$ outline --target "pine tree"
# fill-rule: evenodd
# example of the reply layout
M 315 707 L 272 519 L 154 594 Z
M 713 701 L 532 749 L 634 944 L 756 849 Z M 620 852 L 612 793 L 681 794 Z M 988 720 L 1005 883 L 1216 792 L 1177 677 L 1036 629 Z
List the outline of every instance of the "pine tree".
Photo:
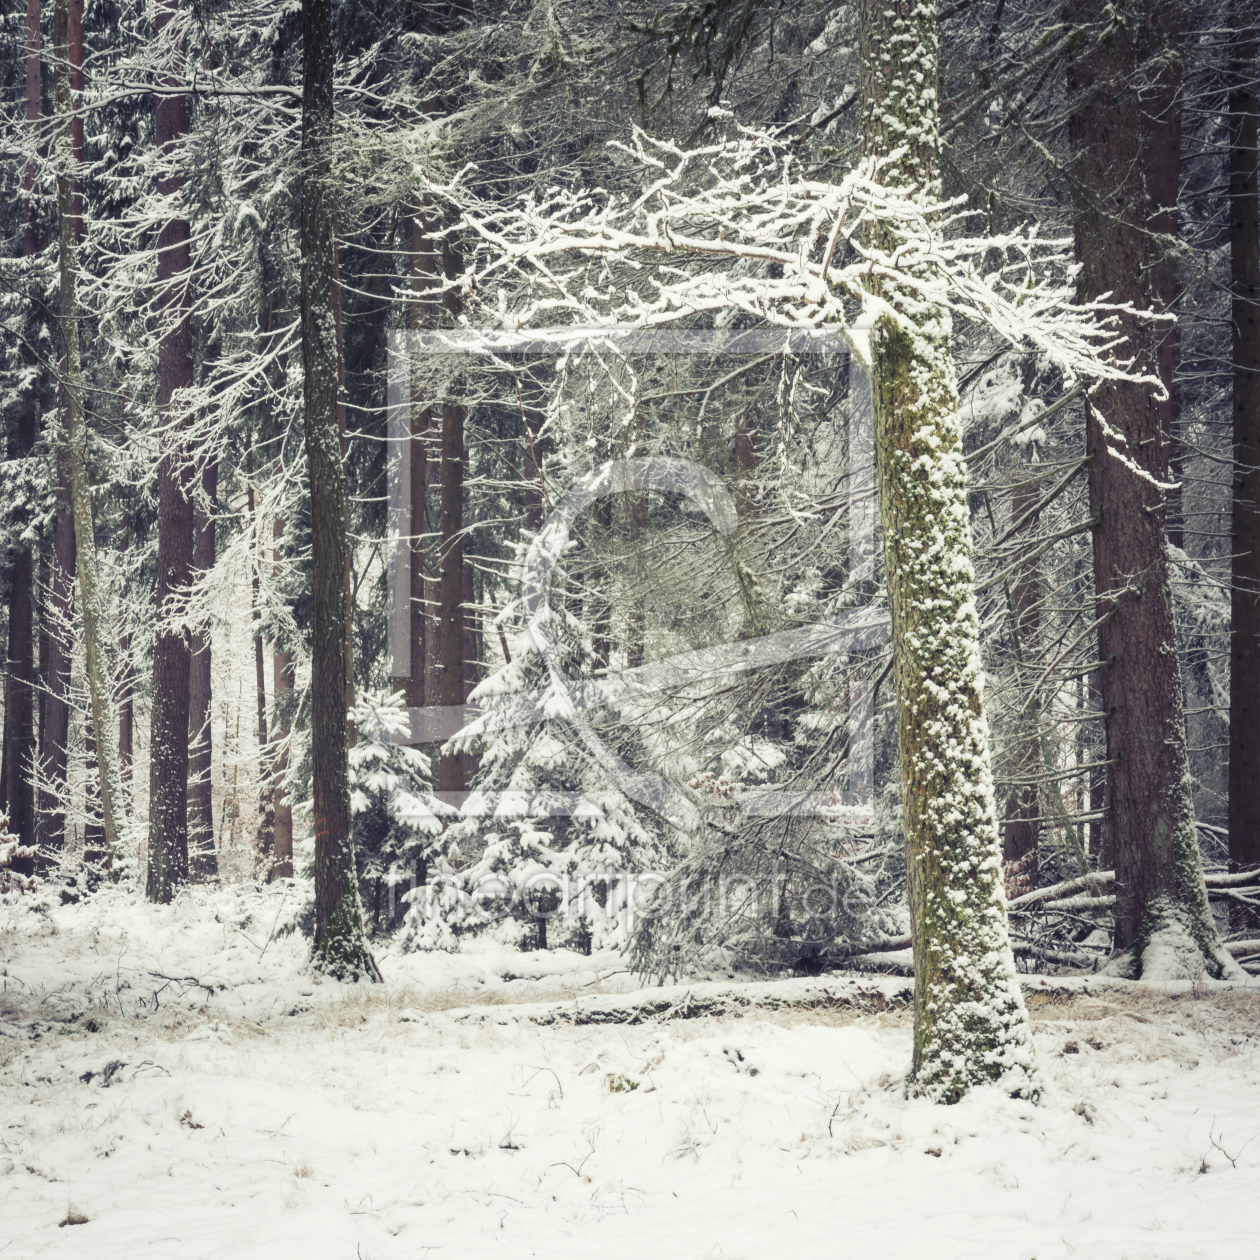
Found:
M 526 948 L 547 948 L 562 944 L 586 950 L 625 947 L 632 929 L 631 877 L 667 865 L 675 839 L 661 821 L 634 806 L 573 730 L 575 696 L 592 673 L 594 655 L 578 621 L 567 613 L 552 617 L 563 626 L 551 648 L 563 678 L 574 680 L 575 690 L 557 683 L 528 628 L 513 640 L 512 659 L 476 688 L 470 700 L 483 708 L 480 716 L 447 746 L 452 750 L 481 750 L 481 766 L 461 821 L 449 834 L 464 851 L 481 853 L 465 876 L 466 891 L 487 916 L 500 920 L 497 936 Z M 616 710 L 605 710 L 591 717 L 596 733 L 615 740 Z M 642 749 L 632 750 L 619 749 L 642 764 Z
M 410 722 L 402 693 L 364 691 L 351 712 L 358 739 L 349 753 L 353 842 L 360 895 L 366 906 L 374 935 L 394 928 L 402 914 L 396 891 L 426 884 L 435 840 L 458 812 L 435 796 L 429 754 L 397 741 L 409 737 Z

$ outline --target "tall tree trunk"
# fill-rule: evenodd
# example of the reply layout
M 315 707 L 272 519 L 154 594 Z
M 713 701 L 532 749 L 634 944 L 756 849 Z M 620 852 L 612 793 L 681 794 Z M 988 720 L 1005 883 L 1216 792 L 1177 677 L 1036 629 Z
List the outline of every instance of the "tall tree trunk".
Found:
M 1034 556 L 1036 519 L 1029 520 L 1024 532 L 1028 537 L 1022 549 L 1026 563 L 1006 592 L 1011 633 L 1018 670 L 1027 683 L 1028 652 L 1039 628 L 1039 572 Z M 1003 858 L 1005 863 L 1021 863 L 1021 872 L 1031 888 L 1036 888 L 1038 834 L 1040 827 L 1037 787 L 1029 783 L 1012 791 L 1007 800 L 1004 819 Z M 1037 777 L 1040 753 L 1036 711 L 1018 720 L 1016 760 L 1016 769 L 1027 778 Z M 1029 468 L 1020 465 L 1016 474 L 1024 479 L 1016 488 L 1011 501 L 1011 520 L 1020 521 L 1035 505 L 1040 497 L 1040 481 L 1028 476 Z
M 46 659 L 41 661 L 41 702 L 40 747 L 41 779 L 45 785 L 40 795 L 39 820 L 42 862 L 50 863 L 65 845 L 65 812 L 69 727 L 69 696 L 73 626 L 74 575 L 77 562 L 69 448 L 63 444 L 57 452 L 56 522 L 48 572 L 47 601 L 41 617 L 41 650 L 46 636 Z M 84 57 L 81 0 L 71 0 L 60 17 L 54 6 L 54 42 L 59 56 L 69 65 L 71 93 L 81 89 Z M 64 433 L 68 417 L 66 319 L 62 319 L 61 335 L 62 371 L 57 393 L 57 405 Z M 69 124 L 74 186 L 80 185 L 79 167 L 83 154 L 83 131 L 81 119 Z M 69 218 L 76 246 L 81 236 L 82 217 L 72 212 Z M 28 94 L 32 70 L 28 56 Z
M 72 9 L 66 0 L 58 0 L 54 10 L 55 42 L 61 55 L 55 82 L 55 110 L 60 120 L 57 138 L 57 181 L 60 218 L 60 308 L 63 331 L 67 442 L 70 471 L 78 582 L 82 613 L 91 724 L 94 738 L 107 866 L 112 870 L 122 833 L 122 798 L 112 712 L 112 681 L 107 675 L 103 641 L 104 610 L 97 569 L 93 516 L 87 468 L 87 437 L 80 356 L 79 311 L 77 302 L 78 232 L 82 206 L 75 186 L 80 156 L 76 151 L 70 118 L 76 102 L 71 90 L 70 62 L 82 63 L 81 6 L 79 10 L 79 52 L 76 59 L 70 42 Z
M 1260 206 L 1257 195 L 1258 133 L 1256 0 L 1233 0 L 1230 10 L 1234 44 L 1231 53 L 1229 107 L 1230 137 L 1230 226 L 1232 302 L 1233 427 L 1234 458 L 1232 519 L 1231 648 L 1229 751 L 1229 859 L 1231 871 L 1260 865 Z M 1231 912 L 1238 927 L 1253 925 L 1258 917 L 1240 905 Z
M 463 554 L 462 533 L 464 453 L 463 440 L 464 408 L 455 401 L 442 402 L 441 501 L 439 566 L 440 602 L 441 705 L 446 708 L 462 706 L 464 702 L 464 665 Z M 460 804 L 465 788 L 463 754 L 443 752 L 439 763 L 438 786 L 452 804 Z
M 39 808 L 41 862 L 52 863 L 65 845 L 65 811 L 69 724 L 69 696 L 76 552 L 68 446 L 62 444 L 56 454 L 56 517 L 53 540 L 47 567 L 47 593 L 41 613 L 41 648 L 46 648 L 41 666 L 42 689 L 41 696 L 40 769 L 41 786 Z M 65 414 L 64 387 L 59 392 L 60 410 Z
M 346 400 L 345 377 L 345 347 L 343 313 L 343 288 L 341 284 L 338 247 L 334 237 L 333 252 L 333 309 L 336 345 L 336 416 L 340 457 L 343 471 L 347 455 Z M 344 702 L 348 712 L 354 708 L 355 699 L 353 642 L 354 620 L 354 589 L 352 563 L 353 559 L 349 529 L 349 503 L 346 499 L 346 540 L 344 571 L 345 597 Z M 348 726 L 348 746 L 352 747 L 357 740 L 352 721 Z
M 404 530 L 410 539 L 407 549 L 408 569 L 408 655 L 406 672 L 396 675 L 392 681 L 393 690 L 403 690 L 408 708 L 421 708 L 438 697 L 426 687 L 428 626 L 431 620 L 426 601 L 424 568 L 428 483 L 428 445 L 432 438 L 432 410 L 412 395 L 409 418 L 409 440 L 406 447 L 408 499 Z M 423 206 L 409 219 L 412 299 L 407 310 L 407 328 L 414 340 L 421 331 L 434 326 L 442 305 L 438 296 L 439 258 Z M 407 348 L 409 365 L 417 348 L 414 342 Z
M 541 462 L 541 432 L 545 417 L 543 406 L 545 396 L 543 387 L 536 370 L 525 364 L 519 372 L 517 385 L 522 416 L 523 440 L 523 476 L 526 512 L 525 527 L 534 534 L 542 528 L 543 521 L 544 483 Z
M 190 654 L 188 735 L 189 739 L 189 787 L 188 796 L 189 876 L 195 883 L 216 879 L 219 873 L 214 838 L 211 771 L 212 767 L 212 650 L 210 625 L 204 623 L 191 635 Z M 206 574 L 214 567 L 219 459 L 217 452 L 209 455 L 202 466 L 201 487 L 206 506 L 196 503 L 194 510 L 193 567 L 197 574 Z
M 463 699 L 467 699 L 479 682 L 478 676 L 482 650 L 482 636 L 478 628 L 481 619 L 472 611 L 476 606 L 476 588 L 474 571 L 471 561 L 465 559 L 463 567 L 462 595 L 463 599 Z M 472 752 L 463 752 L 462 756 L 462 772 L 465 786 L 472 782 L 479 768 L 480 756 Z
M 315 947 L 313 961 L 316 968 L 336 976 L 381 978 L 366 944 L 352 848 L 348 783 L 348 726 L 346 706 L 347 618 L 347 502 L 338 423 L 338 340 L 336 330 L 336 265 L 332 199 L 336 185 L 331 152 L 335 137 L 331 0 L 303 0 L 304 76 L 301 149 L 301 248 L 305 431 L 310 495 L 313 560 L 312 731 L 315 849 Z
M 1179 227 L 1178 203 L 1180 188 L 1183 99 L 1183 65 L 1181 51 L 1185 41 L 1186 9 L 1181 0 L 1148 0 L 1142 25 L 1151 67 L 1149 88 L 1142 95 L 1143 152 L 1142 161 L 1147 201 L 1147 230 L 1154 235 L 1150 273 L 1152 305 L 1158 312 L 1176 314 L 1180 307 L 1180 281 L 1176 250 Z M 1178 376 L 1180 361 L 1180 322 L 1155 327 L 1155 363 L 1168 397 L 1156 403 L 1172 479 L 1179 483 L 1183 461 L 1180 440 L 1181 386 Z M 1165 524 L 1170 544 L 1179 548 L 1185 545 L 1182 492 L 1179 484 L 1167 493 Z
M 1149 386 L 1108 382 L 1090 394 L 1085 412 L 1091 514 L 1100 520 L 1093 532 L 1094 581 L 1099 615 L 1100 680 L 1110 775 L 1108 812 L 1103 825 L 1101 862 L 1117 871 L 1115 947 L 1124 957 L 1113 965 L 1134 977 L 1238 973 L 1238 968 L 1220 947 L 1204 888 L 1194 821 L 1168 559 L 1166 519 L 1169 454 L 1163 415 Z M 1141 105 L 1136 88 L 1138 39 L 1129 33 L 1148 28 L 1153 18 L 1135 5 L 1126 24 L 1114 24 L 1115 7 L 1100 0 L 1069 0 L 1068 17 L 1085 28 L 1069 65 L 1070 124 L 1079 300 L 1090 301 L 1110 291 L 1113 300 L 1147 308 L 1152 299 Z M 1159 331 L 1151 321 L 1122 316 L 1127 345 L 1119 354 L 1149 372 L 1157 370 Z M 1164 53 L 1181 55 L 1170 43 Z
M 9 820 L 9 832 L 24 848 L 36 844 L 36 817 L 33 785 L 35 748 L 33 639 L 34 557 L 31 547 L 15 549 L 12 566 L 8 632 L 8 669 L 5 720 L 5 805 Z M 33 138 L 39 126 L 41 107 L 41 41 L 39 0 L 28 0 L 26 19 L 26 121 Z M 38 423 L 41 387 L 38 382 L 20 402 L 9 458 L 26 459 L 34 445 Z M 33 207 L 34 168 L 31 162 L 24 173 L 23 256 L 30 261 L 40 248 Z M 33 873 L 32 859 L 18 859 L 27 868 L 20 873 Z
M 251 564 L 251 619 L 254 629 L 253 641 L 255 673 L 256 728 L 259 753 L 259 827 L 256 842 L 256 851 L 269 883 L 274 860 L 275 822 L 275 794 L 273 778 L 274 753 L 271 748 L 268 733 L 264 646 L 260 631 L 262 615 L 259 562 Z M 260 558 L 263 553 L 259 523 L 256 517 L 256 505 L 253 479 L 254 467 L 252 443 L 247 448 L 246 462 L 247 486 L 247 518 L 256 556 Z
M 157 608 L 158 621 L 154 648 L 147 895 L 152 902 L 166 903 L 189 875 L 188 824 L 190 643 L 184 630 L 173 625 L 182 595 L 191 583 L 194 545 L 194 508 L 191 494 L 193 469 L 181 439 L 185 427 L 176 393 L 193 387 L 189 231 L 187 219 L 174 216 L 163 224 L 158 240 L 158 273 L 161 328 L 158 348 L 159 408 L 163 428 L 159 469 Z M 176 165 L 188 127 L 185 95 L 155 96 L 155 138 L 161 163 L 157 184 L 160 196 L 174 198 L 185 182 Z M 182 87 L 183 42 L 165 31 L 178 11 L 178 0 L 159 0 L 155 17 L 155 45 L 170 68 L 158 77 L 158 86 Z
M 616 582 L 614 565 L 610 562 L 599 566 L 599 578 L 595 586 L 597 592 L 593 631 L 594 673 L 606 673 L 610 666 L 612 649 L 612 621 L 611 612 Z M 604 498 L 594 505 L 594 515 L 597 528 L 596 536 L 600 541 L 604 555 L 612 558 L 613 505 L 610 498 Z
M 293 830 L 292 805 L 284 786 L 288 765 L 287 741 L 290 731 L 289 703 L 295 684 L 295 672 L 292 652 L 278 647 L 273 651 L 273 708 L 275 713 L 272 740 L 270 791 L 274 821 L 274 838 L 273 859 L 268 878 L 293 878 Z M 282 519 L 273 523 L 273 538 L 278 542 L 283 536 L 285 525 Z M 277 548 L 273 554 L 278 569 L 280 554 Z
M 1039 1089 L 1032 1042 L 1008 937 L 982 683 L 969 523 L 948 311 L 924 309 L 920 301 L 894 288 L 883 288 L 882 296 L 919 329 L 914 337 L 887 315 L 872 328 L 871 350 L 877 462 L 897 688 L 908 885 L 915 978 L 913 1077 L 917 1089 L 939 1101 L 955 1101 L 974 1084 L 998 1080 L 1009 1093 L 1032 1097 Z M 862 142 L 867 155 L 902 155 L 882 176 L 885 181 L 939 195 L 935 7 L 912 0 L 861 0 Z M 893 225 L 879 224 L 872 234 L 882 249 L 894 250 L 899 242 Z
M 120 609 L 118 694 L 119 698 L 119 757 L 120 775 L 126 807 L 132 804 L 132 774 L 134 751 L 134 673 L 131 656 L 132 642 L 126 611 L 126 600 Z M 120 554 L 125 553 L 129 546 L 129 519 L 124 515 L 119 528 L 118 549 Z

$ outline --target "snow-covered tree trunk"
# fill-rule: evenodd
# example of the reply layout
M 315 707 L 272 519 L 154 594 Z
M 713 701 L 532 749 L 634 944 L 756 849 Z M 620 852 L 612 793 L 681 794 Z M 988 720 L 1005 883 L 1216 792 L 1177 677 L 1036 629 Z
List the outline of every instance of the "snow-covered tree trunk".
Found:
M 79 591 L 84 632 L 87 676 L 108 867 L 112 869 L 122 830 L 122 795 L 114 733 L 111 681 L 103 650 L 103 600 L 98 576 L 92 506 L 87 467 L 87 431 L 84 406 L 79 327 L 76 182 L 77 160 L 70 127 L 74 104 L 71 87 L 68 1 L 58 0 L 54 10 L 54 41 L 58 55 L 54 95 L 55 111 L 58 121 L 55 155 L 60 226 L 60 311 L 63 328 L 66 420 Z
M 332 158 L 335 125 L 333 91 L 334 56 L 330 0 L 303 0 L 304 75 L 301 152 L 301 329 L 303 350 L 305 435 L 311 507 L 313 624 L 311 704 L 315 847 L 315 967 L 336 976 L 381 978 L 366 943 L 352 849 L 348 774 L 347 659 L 347 503 L 338 419 L 339 371 L 335 305 L 337 284 L 332 201 L 336 184 Z
M 66 797 L 69 727 L 69 699 L 76 551 L 69 454 L 64 444 L 56 455 L 56 522 L 46 567 L 47 582 L 40 581 L 47 593 L 41 607 L 41 647 L 40 676 L 43 683 L 40 729 L 40 779 L 38 821 L 40 860 L 46 863 L 54 860 L 65 843 Z M 64 412 L 64 381 L 59 391 L 61 405 Z
M 870 331 L 878 474 L 897 685 L 909 897 L 915 968 L 914 1088 L 939 1101 L 955 1101 L 976 1083 L 998 1081 L 1013 1094 L 1032 1096 L 1039 1091 L 1031 1038 L 1008 938 L 986 719 L 955 373 L 950 352 L 950 315 L 886 283 L 879 292 L 897 314 L 880 317 Z M 939 197 L 935 5 L 914 0 L 861 0 L 862 138 L 867 156 L 898 157 L 881 178 L 932 198 Z M 900 244 L 894 227 L 879 225 L 869 243 L 891 255 Z
M 206 623 L 198 627 L 192 638 L 190 655 L 189 698 L 189 782 L 188 809 L 190 878 L 197 882 L 218 878 L 218 865 L 214 842 L 211 772 L 213 752 L 211 722 L 212 683 L 212 645 L 210 624 Z M 196 505 L 194 517 L 193 568 L 198 573 L 207 573 L 214 566 L 219 468 L 219 455 L 213 454 L 203 464 L 200 486 L 207 506 Z
M 1231 248 L 1234 478 L 1231 607 L 1229 802 L 1229 858 L 1231 871 L 1260 865 L 1260 562 L 1260 202 L 1257 185 L 1260 154 L 1257 119 L 1260 112 L 1256 86 L 1257 0 L 1233 0 L 1230 7 L 1233 46 L 1230 70 L 1230 244 Z M 1235 905 L 1231 912 L 1238 927 L 1256 923 L 1257 915 L 1245 906 Z
M 1088 397 L 1086 427 L 1091 513 L 1099 522 L 1093 532 L 1094 584 L 1098 602 L 1100 679 L 1110 777 L 1108 810 L 1103 825 L 1101 863 L 1116 870 L 1115 947 L 1126 955 L 1115 966 L 1133 976 L 1178 977 L 1238 975 L 1238 968 L 1220 946 L 1204 886 L 1195 827 L 1168 555 L 1169 449 L 1151 384 L 1103 381 Z M 1085 28 L 1069 67 L 1069 88 L 1075 96 L 1070 124 L 1079 297 L 1083 302 L 1109 294 L 1142 310 L 1152 304 L 1150 206 L 1144 177 L 1141 103 L 1136 88 L 1138 39 L 1112 5 L 1096 0 L 1076 0 L 1068 14 Z M 1156 369 L 1158 330 L 1154 322 L 1121 312 L 1125 343 L 1117 357 L 1132 357 L 1150 374 Z M 1124 15 L 1135 23 L 1143 16 L 1136 6 Z
M 441 405 L 441 503 L 439 555 L 440 611 L 441 705 L 453 709 L 464 704 L 464 652 L 463 527 L 464 431 L 465 409 L 457 400 L 447 399 Z M 439 762 L 439 788 L 446 800 L 456 805 L 466 788 L 463 754 L 444 751 Z
M 34 666 L 32 643 L 34 555 L 32 547 L 14 548 L 11 568 L 8 637 L 8 665 L 5 719 L 5 780 L 3 787 L 11 834 L 27 849 L 35 843 L 35 808 L 32 767 L 35 746 L 34 723 Z M 33 142 L 37 138 L 41 109 L 41 41 L 39 0 L 28 0 L 26 20 L 26 123 Z M 13 439 L 8 454 L 18 460 L 28 456 L 36 440 L 43 372 L 39 372 L 19 402 Z M 23 255 L 29 261 L 39 252 L 39 242 L 33 200 L 35 174 L 33 161 L 24 172 Z
M 272 752 L 270 768 L 270 790 L 273 807 L 274 829 L 274 858 L 268 878 L 293 878 L 293 827 L 292 804 L 284 785 L 288 767 L 287 741 L 290 729 L 288 702 L 296 683 L 293 652 L 277 644 L 273 651 L 273 707 L 277 715 L 272 731 Z M 283 537 L 286 522 L 277 519 L 273 524 L 273 540 L 278 543 Z M 272 552 L 275 563 L 279 568 L 280 554 L 278 548 Z
M 158 351 L 159 403 L 162 426 L 158 497 L 158 558 L 155 600 L 159 617 L 154 648 L 150 754 L 150 785 L 147 890 L 149 900 L 165 904 L 189 875 L 188 826 L 190 642 L 178 618 L 179 601 L 193 579 L 194 509 L 192 498 L 192 468 L 179 437 L 185 426 L 180 416 L 178 394 L 194 385 L 190 282 L 189 220 L 170 206 L 183 187 L 179 149 L 188 132 L 187 98 L 179 91 L 155 95 L 155 140 L 162 165 L 156 191 L 168 204 L 158 240 L 159 313 L 161 324 Z M 183 39 L 176 31 L 167 30 L 178 13 L 178 0 L 161 0 L 154 14 L 154 45 L 159 62 L 158 87 L 182 88 Z
M 69 727 L 69 698 L 76 550 L 69 451 L 63 444 L 56 455 L 56 522 L 46 581 L 40 584 L 49 592 L 41 610 L 41 645 L 40 676 L 43 683 L 40 720 L 40 792 L 38 825 L 41 859 L 46 863 L 64 846 Z M 71 94 L 81 86 L 82 46 L 82 22 L 77 11 L 79 0 L 71 0 L 62 19 L 64 33 L 59 44 L 54 32 L 55 47 L 69 60 Z M 63 321 L 61 342 L 62 374 L 58 392 L 58 409 L 64 419 L 66 409 L 65 370 L 65 325 Z M 77 172 L 82 154 L 82 124 L 70 123 L 70 144 Z M 72 216 L 77 244 L 82 226 L 77 214 Z

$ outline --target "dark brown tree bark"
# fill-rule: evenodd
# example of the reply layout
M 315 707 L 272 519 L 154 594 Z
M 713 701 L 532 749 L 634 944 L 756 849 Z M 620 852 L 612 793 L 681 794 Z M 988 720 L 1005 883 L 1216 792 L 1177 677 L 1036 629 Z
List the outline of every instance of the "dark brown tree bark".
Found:
M 1230 7 L 1234 44 L 1231 56 L 1229 106 L 1230 138 L 1230 226 L 1232 302 L 1233 423 L 1234 458 L 1232 519 L 1231 654 L 1229 761 L 1229 859 L 1231 871 L 1260 865 L 1260 548 L 1260 206 L 1257 199 L 1258 111 L 1256 75 L 1257 35 L 1257 0 L 1234 0 Z M 1251 926 L 1257 918 L 1241 906 L 1231 911 L 1237 927 Z
M 752 484 L 757 465 L 756 439 L 757 435 L 756 418 L 750 403 L 736 420 L 734 446 L 736 487 L 734 496 L 738 512 L 741 518 L 751 515 L 755 500 Z M 749 383 L 747 392 L 750 399 L 755 393 L 760 381 L 754 380 Z
M 191 493 L 193 471 L 180 437 L 184 428 L 176 394 L 193 386 L 189 235 L 188 220 L 175 216 L 163 225 L 158 238 L 158 273 L 161 328 L 158 352 L 160 414 L 163 426 L 159 472 L 157 605 L 158 624 L 154 649 L 147 896 L 154 902 L 167 903 L 189 875 L 188 812 L 190 676 L 191 654 L 187 634 L 169 623 L 178 616 L 179 599 L 193 578 L 194 510 Z M 155 95 L 155 139 L 163 164 L 158 177 L 158 193 L 169 198 L 179 192 L 184 181 L 175 164 L 188 129 L 186 96 L 181 94 Z M 160 0 L 155 14 L 155 42 L 164 45 L 163 32 L 178 11 L 178 0 Z M 181 75 L 169 70 L 158 77 L 158 87 L 182 87 Z
M 331 0 L 302 0 L 304 78 L 301 149 L 301 327 L 304 367 L 305 433 L 311 507 L 313 565 L 312 704 L 312 747 L 315 845 L 315 967 L 336 976 L 381 978 L 366 943 L 352 850 L 348 782 L 348 725 L 346 705 L 348 516 L 338 419 L 338 352 L 333 198 L 338 185 L 332 165 L 335 134 Z
M 332 303 L 336 343 L 336 416 L 340 457 L 344 468 L 347 455 L 345 364 L 345 348 L 343 314 L 343 293 L 340 275 L 338 246 L 334 237 Z M 347 544 L 345 550 L 344 580 L 346 591 L 345 607 L 344 700 L 348 712 L 353 709 L 355 702 L 354 660 L 353 651 L 354 611 L 354 586 L 352 564 L 353 557 L 349 539 L 349 504 L 347 498 L 346 509 Z M 352 721 L 348 723 L 348 747 L 353 747 L 357 738 Z
M 463 601 L 463 698 L 465 702 L 479 682 L 479 666 L 482 650 L 482 636 L 479 629 L 480 619 L 475 613 L 476 603 L 476 588 L 474 570 L 471 562 L 465 559 L 463 567 L 462 597 Z M 478 754 L 464 751 L 462 771 L 465 785 L 471 784 L 479 768 L 480 758 Z
M 132 641 L 124 603 L 121 611 L 121 621 L 119 633 L 119 757 L 120 779 L 127 808 L 132 808 L 132 781 L 134 750 L 134 699 L 135 681 L 131 658 Z M 129 548 L 129 521 L 125 514 L 120 524 L 117 547 L 120 553 Z
M 1143 28 L 1150 84 L 1142 94 L 1143 151 L 1142 159 L 1147 201 L 1146 228 L 1158 238 L 1151 241 L 1150 285 L 1154 308 L 1161 313 L 1176 314 L 1180 306 L 1180 284 L 1175 250 L 1179 227 L 1178 202 L 1180 188 L 1183 99 L 1183 65 L 1180 53 L 1185 37 L 1186 10 L 1180 0 L 1148 0 Z M 1183 462 L 1179 437 L 1181 404 L 1180 365 L 1180 322 L 1155 326 L 1155 365 L 1169 397 L 1156 402 L 1172 480 L 1179 482 Z M 1184 543 L 1182 495 L 1180 486 L 1167 492 L 1166 527 L 1170 544 L 1180 548 Z
M 34 555 L 30 547 L 14 549 L 9 604 L 4 763 L 4 806 L 9 818 L 8 830 L 25 848 L 36 843 L 36 819 L 34 789 L 35 726 L 33 637 Z M 28 0 L 26 19 L 26 122 L 32 133 L 39 127 L 41 107 L 41 41 L 39 0 Z M 36 438 L 41 390 L 38 384 L 19 402 L 15 428 L 9 451 L 10 458 L 21 459 L 29 455 Z M 34 189 L 34 165 L 29 163 L 24 175 L 23 254 L 28 260 L 38 252 L 39 242 L 32 201 Z
M 33 592 L 33 556 L 30 548 L 16 548 L 12 558 L 8 629 L 8 666 L 5 720 L 5 807 L 9 820 L 8 831 L 25 846 L 33 845 L 35 833 L 35 808 L 33 786 L 34 727 Z M 24 458 L 34 443 L 35 413 L 24 401 L 18 416 L 15 438 L 10 448 L 11 458 Z
M 190 652 L 188 735 L 189 751 L 188 831 L 189 835 L 189 875 L 194 882 L 204 882 L 219 877 L 214 838 L 211 771 L 212 763 L 211 707 L 212 703 L 212 647 L 210 625 L 202 625 L 191 635 Z M 201 485 L 205 506 L 198 502 L 194 509 L 193 567 L 198 574 L 207 573 L 214 566 L 219 466 L 218 453 L 212 453 L 202 466 Z
M 50 641 L 47 611 L 50 601 L 45 599 L 38 607 L 38 676 L 40 684 L 36 700 L 38 731 L 38 755 L 42 766 L 45 743 L 46 708 L 49 675 Z M 51 590 L 50 547 L 46 544 L 39 549 L 37 581 L 37 591 L 41 596 Z M 42 835 L 42 803 L 37 800 L 36 824 L 37 836 Z
M 1100 680 L 1110 775 L 1109 809 L 1103 825 L 1101 862 L 1117 871 L 1115 945 L 1129 974 L 1233 974 L 1238 970 L 1219 945 L 1204 889 L 1193 814 L 1167 549 L 1166 515 L 1169 454 L 1162 412 L 1152 387 L 1109 382 L 1090 395 L 1085 417 L 1091 512 L 1099 521 L 1093 532 L 1094 581 L 1099 617 Z M 1070 122 L 1079 298 L 1088 302 L 1110 291 L 1114 300 L 1146 309 L 1154 299 L 1143 165 L 1144 119 L 1137 91 L 1137 41 L 1125 35 L 1151 18 L 1135 5 L 1129 25 L 1114 26 L 1101 0 L 1069 0 L 1068 18 L 1086 26 L 1068 68 L 1073 111 Z M 1126 345 L 1119 353 L 1150 373 L 1158 370 L 1158 332 L 1153 322 L 1122 316 Z

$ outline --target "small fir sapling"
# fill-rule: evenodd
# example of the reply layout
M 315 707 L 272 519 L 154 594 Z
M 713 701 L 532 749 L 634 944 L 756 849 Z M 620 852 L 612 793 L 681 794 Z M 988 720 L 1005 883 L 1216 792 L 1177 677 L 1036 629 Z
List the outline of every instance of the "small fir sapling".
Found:
M 37 852 L 36 846 L 23 846 L 18 837 L 10 835 L 8 831 L 8 814 L 0 814 L 0 894 L 34 892 L 40 882 L 35 875 L 27 875 L 14 868 L 15 860 L 28 859 L 33 860 Z
M 359 742 L 349 752 L 352 824 L 356 871 L 367 918 L 374 934 L 395 928 L 403 918 L 403 901 L 395 890 L 426 884 L 432 864 L 446 862 L 435 843 L 449 820 L 457 816 L 455 809 L 434 797 L 430 759 L 425 752 L 394 741 L 409 736 L 410 724 L 401 693 L 366 691 L 357 702 L 352 714 Z
M 578 621 L 566 614 L 557 644 L 564 677 L 574 680 L 574 689 L 558 686 L 527 628 L 515 637 L 511 660 L 478 687 L 471 698 L 483 711 L 448 747 L 481 751 L 481 767 L 461 822 L 451 831 L 470 852 L 481 851 L 467 874 L 466 886 L 484 921 L 498 920 L 495 935 L 527 949 L 562 945 L 585 950 L 623 947 L 632 929 L 631 877 L 664 864 L 673 842 L 664 823 L 634 806 L 586 748 L 574 728 L 576 692 L 593 671 L 593 653 Z M 603 738 L 611 739 L 616 712 L 603 709 L 592 723 Z M 632 763 L 644 764 L 644 749 L 618 748 Z

